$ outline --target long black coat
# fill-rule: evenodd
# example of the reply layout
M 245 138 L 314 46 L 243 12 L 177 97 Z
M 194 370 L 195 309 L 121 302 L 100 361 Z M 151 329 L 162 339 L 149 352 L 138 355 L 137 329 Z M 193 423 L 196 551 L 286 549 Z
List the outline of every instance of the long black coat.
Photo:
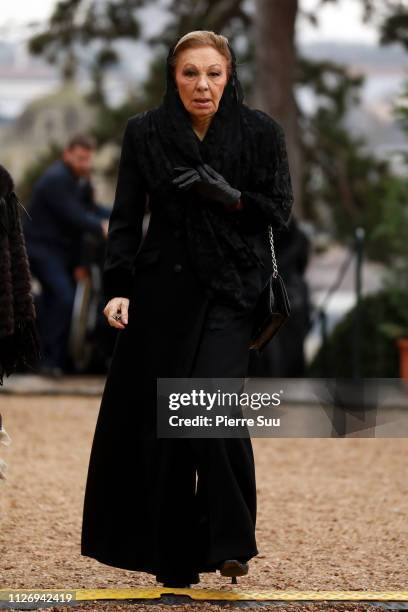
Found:
M 105 298 L 126 297 L 130 298 L 129 321 L 125 329 L 119 330 L 103 395 L 91 453 L 84 507 L 81 552 L 113 566 L 159 574 L 163 566 L 158 567 L 157 550 L 167 531 L 176 528 L 179 514 L 182 483 L 196 478 L 183 454 L 184 440 L 155 439 L 156 377 L 189 377 L 209 305 L 206 295 L 195 274 L 183 234 L 171 228 L 161 209 L 159 197 L 152 197 L 153 191 L 144 178 L 142 161 L 138 157 L 137 142 L 145 129 L 146 114 L 142 113 L 129 120 L 123 142 L 115 201 L 111 216 L 104 272 Z M 265 263 L 260 284 L 271 271 L 267 226 L 272 220 L 278 228 L 288 221 L 290 207 L 276 188 L 276 178 L 271 176 L 263 185 L 251 184 L 242 194 L 245 212 L 238 211 L 242 230 L 250 234 Z M 249 445 L 243 451 L 246 460 L 237 467 L 244 497 L 248 495 L 248 507 L 242 503 L 235 516 L 235 533 L 239 535 L 234 548 L 228 547 L 227 553 L 249 557 L 258 554 L 253 534 L 255 515 L 253 463 Z M 259 129 L 259 138 L 274 143 L 280 125 L 261 111 L 253 111 Z M 171 488 L 166 480 L 166 464 L 180 451 L 179 473 Z M 147 234 L 142 243 L 142 226 L 146 200 L 150 195 L 151 218 Z M 205 542 L 197 542 L 193 524 L 186 524 L 183 529 L 191 538 L 191 546 L 197 551 Z M 190 500 L 191 506 L 182 508 L 184 520 L 188 522 L 194 513 L 194 500 Z M 264 202 L 275 194 L 277 200 L 267 208 Z M 198 557 L 197 571 L 209 571 L 201 561 Z M 167 501 L 163 502 L 163 490 L 167 491 Z M 258 164 L 265 163 L 260 156 Z
M 173 229 L 162 211 L 161 200 L 155 185 L 148 184 L 143 172 L 143 159 L 138 151 L 138 144 L 148 126 L 148 110 L 129 119 L 124 135 L 115 200 L 111 216 L 104 272 L 105 297 L 130 297 L 129 330 L 141 327 L 149 334 L 153 372 L 158 376 L 188 376 L 192 358 L 203 323 L 208 302 L 206 295 L 195 274 L 188 251 L 186 237 L 178 230 Z M 231 221 L 239 224 L 241 230 L 252 243 L 263 260 L 264 268 L 249 274 L 247 286 L 253 285 L 252 275 L 259 275 L 259 292 L 272 270 L 271 256 L 267 229 L 270 222 L 275 232 L 288 225 L 293 199 L 289 170 L 282 128 L 274 119 L 261 111 L 244 106 L 248 120 L 260 143 L 253 160 L 254 174 L 242 191 L 243 211 L 231 212 Z M 147 197 L 152 212 L 147 235 L 142 244 L 142 227 Z

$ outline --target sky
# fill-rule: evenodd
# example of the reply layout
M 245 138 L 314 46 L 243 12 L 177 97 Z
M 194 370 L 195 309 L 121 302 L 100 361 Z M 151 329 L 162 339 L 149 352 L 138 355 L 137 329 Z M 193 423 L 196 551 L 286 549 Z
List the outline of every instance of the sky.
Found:
M 297 36 L 301 42 L 310 42 L 325 41 L 360 42 L 370 44 L 376 44 L 378 40 L 378 35 L 375 26 L 362 23 L 362 15 L 361 2 L 354 0 L 340 0 L 335 4 L 329 4 L 319 11 L 317 14 L 319 21 L 319 28 L 316 28 L 304 22 L 298 23 L 299 30 Z M 299 0 L 299 6 L 305 10 L 312 10 L 317 4 L 317 0 Z
M 26 0 L 13 0 L 13 2 L 6 2 L 3 0 L 1 10 L 1 15 L 0 19 L 3 26 L 3 23 L 9 20 L 19 24 L 26 21 L 35 20 L 41 21 L 46 19 L 49 15 L 53 7 L 56 3 L 56 0 L 31 0 L 31 2 L 27 2 Z
M 362 42 L 375 44 L 377 40 L 375 26 L 362 24 L 361 19 L 361 4 L 356 0 L 342 0 L 336 5 L 328 5 L 319 11 L 320 26 L 317 30 L 304 21 L 299 21 L 297 25 L 297 39 L 302 43 L 322 41 Z M 13 26 L 18 26 L 30 21 L 45 21 L 51 12 L 56 0 L 16 0 L 9 2 L 2 0 L 0 19 L 0 26 L 4 33 L 3 27 L 7 26 L 8 38 L 12 32 Z M 300 7 L 308 10 L 316 6 L 318 0 L 299 0 Z

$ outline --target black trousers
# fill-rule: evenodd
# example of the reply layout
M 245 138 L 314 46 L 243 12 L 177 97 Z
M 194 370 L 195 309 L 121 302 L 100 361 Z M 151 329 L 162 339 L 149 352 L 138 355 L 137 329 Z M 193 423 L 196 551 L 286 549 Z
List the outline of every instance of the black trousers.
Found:
M 156 549 L 161 570 L 155 577 L 159 581 L 178 578 L 193 583 L 199 583 L 199 571 L 215 571 L 223 560 L 234 558 L 247 560 L 258 554 L 255 536 L 256 512 L 256 488 L 254 460 L 251 439 L 245 438 L 195 438 L 161 439 L 163 463 L 160 468 L 164 477 L 160 481 L 167 483 L 160 491 L 159 507 L 163 504 L 162 516 L 158 522 L 161 531 L 157 535 Z M 208 324 L 204 328 L 191 373 L 191 378 L 246 378 L 249 359 L 249 342 L 252 325 L 252 315 L 246 315 L 241 318 L 233 318 L 221 329 L 211 329 Z

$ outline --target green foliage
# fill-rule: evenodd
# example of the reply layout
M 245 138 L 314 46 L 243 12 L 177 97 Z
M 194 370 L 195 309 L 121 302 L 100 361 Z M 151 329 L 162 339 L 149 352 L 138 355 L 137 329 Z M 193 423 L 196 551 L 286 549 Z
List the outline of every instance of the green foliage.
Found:
M 65 78 L 74 78 L 78 67 L 78 55 L 80 48 L 92 42 L 96 42 L 99 46 L 99 51 L 96 55 L 95 64 L 93 68 L 94 72 L 102 71 L 108 64 L 116 63 L 118 59 L 116 54 L 112 47 L 112 41 L 119 39 L 127 39 L 136 40 L 140 35 L 140 25 L 134 11 L 147 3 L 142 0 L 122 0 L 118 2 L 114 0 L 92 0 L 88 1 L 80 0 L 58 0 L 46 28 L 31 38 L 29 42 L 29 49 L 32 54 L 44 56 L 50 63 L 59 64 Z
M 114 143 L 118 145 L 118 154 L 114 156 L 109 166 L 106 170 L 106 175 L 115 180 L 118 167 L 119 157 L 119 150 L 125 126 L 127 121 L 130 117 L 147 108 L 141 99 L 134 96 L 127 99 L 125 103 L 113 109 L 108 108 L 102 105 L 98 106 L 94 125 L 91 132 L 100 146 L 109 143 Z
M 398 273 L 398 284 L 400 285 L 403 277 L 401 265 L 405 267 L 405 272 L 408 278 L 408 187 L 405 179 L 397 177 L 386 177 L 380 186 L 381 190 L 379 194 L 379 209 L 374 213 L 370 224 L 372 228 L 367 241 L 373 251 L 378 255 L 378 259 L 390 265 L 390 279 L 394 272 Z M 367 219 L 371 211 L 367 210 Z
M 385 284 L 384 289 L 387 293 L 388 301 L 390 308 L 389 318 L 386 318 L 384 321 L 380 322 L 379 329 L 387 338 L 394 339 L 404 337 L 408 337 L 408 281 L 406 276 L 402 276 L 400 286 L 395 284 L 395 277 L 391 280 L 390 278 Z
M 51 143 L 47 149 L 42 154 L 38 155 L 34 162 L 28 166 L 24 173 L 24 174 L 17 187 L 17 192 L 21 201 L 25 204 L 28 203 L 32 190 L 33 186 L 37 180 L 43 173 L 47 169 L 49 165 L 61 157 L 62 151 L 61 147 L 55 143 Z
M 126 100 L 126 102 L 118 107 L 111 109 L 107 109 L 103 106 L 98 107 L 94 125 L 91 131 L 100 146 L 107 143 L 114 143 L 120 145 L 125 124 L 128 118 L 145 109 L 139 98 L 132 97 Z
M 402 5 L 395 7 L 395 12 L 388 16 L 384 21 L 381 28 L 381 35 L 380 42 L 384 44 L 390 44 L 388 43 L 398 42 L 403 45 L 408 52 L 408 13 L 406 8 Z
M 362 77 L 350 77 L 344 67 L 332 62 L 311 62 L 304 58 L 299 61 L 299 83 L 313 89 L 318 96 L 318 108 L 312 117 L 301 116 L 303 157 L 307 170 L 303 176 L 303 204 L 307 217 L 314 221 L 317 227 L 326 228 L 327 220 L 319 218 L 318 205 L 322 204 L 330 211 L 331 223 L 330 229 L 334 238 L 341 242 L 350 236 L 350 227 L 362 226 L 369 237 L 384 215 L 384 198 L 390 189 L 393 179 L 387 162 L 378 159 L 366 151 L 365 140 L 350 133 L 343 124 L 347 110 L 359 101 L 359 90 L 363 81 Z M 382 243 L 367 240 L 366 252 L 369 257 L 381 260 L 384 252 Z
M 391 206 L 388 210 L 388 214 L 385 216 L 383 224 L 378 227 L 378 232 L 382 231 L 384 238 L 387 242 L 387 251 L 393 250 L 397 255 L 390 257 L 390 265 L 383 282 L 383 288 L 387 293 L 393 316 L 383 321 L 380 326 L 380 330 L 387 336 L 392 339 L 403 337 L 408 337 L 408 243 L 407 239 L 408 223 L 408 205 L 406 184 L 401 180 L 399 189 L 395 190 L 394 197 L 390 197 L 388 201 Z
M 386 182 L 382 201 L 381 220 L 374 229 L 371 237 L 372 241 L 383 244 L 384 260 L 390 265 L 383 281 L 383 290 L 387 292 L 389 302 L 391 309 L 390 317 L 381 322 L 379 326 L 380 331 L 391 340 L 408 336 L 408 195 L 408 186 L 405 175 L 401 177 L 394 177 Z M 408 80 L 404 84 L 404 93 L 402 97 L 405 101 L 405 105 L 397 103 L 394 108 L 395 115 L 400 121 L 408 137 L 408 107 L 406 103 L 408 96 Z M 408 170 L 408 156 L 405 152 L 405 166 Z
M 350 234 L 350 227 L 362 226 L 365 230 L 367 238 L 365 247 L 367 256 L 378 261 L 389 262 L 391 257 L 398 254 L 402 245 L 398 237 L 404 235 L 406 224 L 405 220 L 408 197 L 407 189 L 401 179 L 393 175 L 387 162 L 378 159 L 367 152 L 364 139 L 355 137 L 342 126 L 346 111 L 359 101 L 358 91 L 363 81 L 361 77 L 350 77 L 344 67 L 328 62 L 311 62 L 301 58 L 299 65 L 299 82 L 310 86 L 318 95 L 321 103 L 313 117 L 301 117 L 301 125 L 303 134 L 302 143 L 306 171 L 303 176 L 303 204 L 306 215 L 318 225 L 327 226 L 327 218 L 319 219 L 319 204 L 330 210 L 331 230 L 334 238 L 342 242 Z M 381 44 L 400 43 L 407 49 L 408 16 L 402 2 L 384 2 L 380 0 L 360 0 L 363 21 L 376 20 L 380 33 Z M 408 81 L 400 104 L 396 109 L 396 116 L 408 131 Z M 320 10 L 326 3 L 339 4 L 340 0 L 322 0 L 313 15 L 307 16 L 318 27 Z
M 394 335 L 391 331 L 391 325 L 399 327 L 398 336 L 403 327 L 407 332 L 408 316 L 408 291 L 401 291 L 398 296 L 385 290 L 378 293 L 364 297 L 360 303 L 361 312 L 360 321 L 361 361 L 361 377 L 399 377 L 399 355 Z M 353 377 L 351 352 L 355 335 L 354 320 L 355 308 L 352 308 L 346 315 L 335 327 L 329 337 L 326 346 L 321 347 L 310 364 L 306 375 L 312 377 Z
M 408 138 L 408 79 L 404 81 L 401 93 L 400 99 L 395 103 L 394 108 L 394 114 L 401 127 L 405 132 Z M 408 166 L 408 157 L 406 157 L 406 162 Z

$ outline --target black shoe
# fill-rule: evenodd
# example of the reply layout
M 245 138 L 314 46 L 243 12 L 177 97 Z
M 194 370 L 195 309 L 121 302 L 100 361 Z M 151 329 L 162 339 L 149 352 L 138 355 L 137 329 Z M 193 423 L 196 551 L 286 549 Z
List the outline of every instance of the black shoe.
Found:
M 184 581 L 173 580 L 163 581 L 163 587 L 172 588 L 190 588 L 191 584 Z
M 243 562 L 236 559 L 229 559 L 231 560 L 226 560 L 220 564 L 219 568 L 221 576 L 231 577 L 231 584 L 237 584 L 236 577 L 245 575 L 248 573 L 249 567 L 247 562 Z
M 190 588 L 192 584 L 197 584 L 201 581 L 198 573 L 193 572 L 191 573 L 187 572 L 185 573 L 175 574 L 171 574 L 165 573 L 156 575 L 156 581 L 162 583 L 164 587 L 173 588 Z

